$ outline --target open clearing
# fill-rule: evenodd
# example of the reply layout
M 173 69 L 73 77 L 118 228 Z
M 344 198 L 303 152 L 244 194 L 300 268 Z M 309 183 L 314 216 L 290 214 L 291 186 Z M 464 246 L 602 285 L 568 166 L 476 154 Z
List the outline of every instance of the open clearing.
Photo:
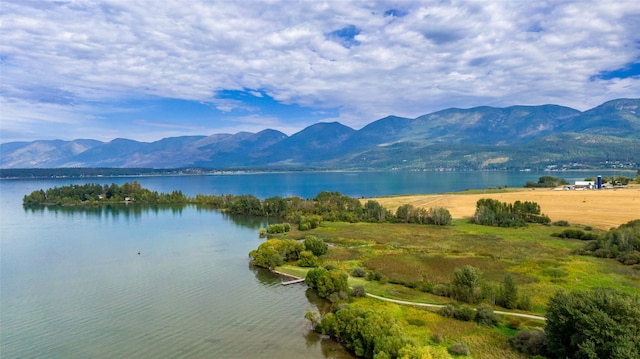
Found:
M 400 205 L 407 204 L 423 208 L 443 207 L 448 209 L 454 218 L 469 218 L 473 216 L 477 201 L 482 198 L 490 198 L 505 202 L 513 203 L 518 200 L 535 202 L 540 205 L 543 213 L 549 216 L 552 221 L 566 220 L 573 224 L 581 224 L 603 229 L 607 229 L 621 225 L 635 219 L 640 219 L 640 187 L 635 186 L 618 189 L 596 190 L 581 190 L 559 191 L 548 189 L 524 189 L 516 191 L 511 190 L 505 192 L 473 194 L 467 193 L 399 196 L 375 198 L 381 205 L 393 211 Z

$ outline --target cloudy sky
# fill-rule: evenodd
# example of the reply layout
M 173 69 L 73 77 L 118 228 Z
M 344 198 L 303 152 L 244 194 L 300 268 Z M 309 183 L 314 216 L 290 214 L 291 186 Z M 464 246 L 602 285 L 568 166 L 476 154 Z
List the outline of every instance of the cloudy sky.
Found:
M 640 4 L 637 0 L 599 1 L 313 1 L 85 0 L 56 1 L 4 0 L 0 1 L 0 107 L 0 142 L 46 139 L 92 138 L 107 141 L 120 137 L 146 141 L 181 135 L 250 132 L 271 128 L 292 134 L 316 122 L 338 121 L 356 129 L 387 115 L 413 117 L 451 107 L 534 105 L 553 103 L 585 110 L 614 98 L 640 97 Z

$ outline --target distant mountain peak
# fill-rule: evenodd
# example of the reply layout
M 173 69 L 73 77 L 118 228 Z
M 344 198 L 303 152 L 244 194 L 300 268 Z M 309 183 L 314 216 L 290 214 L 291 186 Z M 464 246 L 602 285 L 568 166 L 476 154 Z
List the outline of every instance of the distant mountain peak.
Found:
M 538 167 L 554 161 L 565 161 L 575 163 L 596 163 L 617 160 L 628 163 L 640 163 L 640 99 L 615 99 L 584 112 L 558 105 L 548 104 L 538 106 L 516 105 L 503 108 L 484 106 L 463 109 L 451 108 L 423 115 L 413 119 L 390 115 L 370 123 L 358 130 L 335 121 L 315 123 L 290 136 L 276 130 L 266 129 L 257 133 L 247 132 L 213 134 L 208 136 L 185 136 L 164 138 L 150 143 L 121 138 L 106 142 L 84 139 L 70 141 L 50 140 L 5 143 L 0 145 L 0 168 L 92 167 L 124 167 L 177 168 L 195 166 L 218 168 L 249 168 L 272 169 L 296 168 L 350 169 L 387 168 L 429 168 L 442 167 L 464 169 Z

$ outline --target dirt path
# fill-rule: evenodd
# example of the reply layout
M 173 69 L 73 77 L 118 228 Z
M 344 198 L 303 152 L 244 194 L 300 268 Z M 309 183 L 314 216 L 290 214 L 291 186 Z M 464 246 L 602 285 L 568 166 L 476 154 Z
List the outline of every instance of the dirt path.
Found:
M 441 308 L 446 305 L 431 304 L 425 303 L 412 302 L 387 298 L 368 293 L 366 293 L 367 296 L 373 298 L 380 300 L 391 302 L 398 304 L 415 306 L 437 308 Z M 538 316 L 520 313 L 507 312 L 503 311 L 494 311 L 494 313 L 502 315 L 522 317 L 537 320 L 546 321 L 545 317 Z
M 444 194 L 399 196 L 375 198 L 381 205 L 393 211 L 400 205 L 407 204 L 422 208 L 444 207 L 448 209 L 454 218 L 469 218 L 474 215 L 476 202 L 482 198 L 490 198 L 505 202 L 513 203 L 517 200 L 537 202 L 541 207 L 542 212 L 550 217 L 552 221 L 566 220 L 573 224 L 582 224 L 607 230 L 635 219 L 640 219 L 640 186 L 634 186 L 621 189 L 569 191 L 558 191 L 547 189 L 523 189 L 519 191 L 498 193 L 476 194 Z

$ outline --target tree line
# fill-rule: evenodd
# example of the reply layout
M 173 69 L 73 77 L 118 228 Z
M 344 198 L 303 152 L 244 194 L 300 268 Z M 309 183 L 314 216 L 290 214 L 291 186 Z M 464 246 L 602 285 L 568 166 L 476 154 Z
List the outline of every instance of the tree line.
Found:
M 95 184 L 71 185 L 35 191 L 23 198 L 24 206 L 39 205 L 85 205 L 120 202 L 134 202 L 144 204 L 194 204 L 206 206 L 233 214 L 272 217 L 283 219 L 289 222 L 302 224 L 298 228 L 302 230 L 315 228 L 321 221 L 370 222 L 374 223 L 391 222 L 449 225 L 452 220 L 449 211 L 443 208 L 435 208 L 428 210 L 417 208 L 410 205 L 401 206 L 396 213 L 392 213 L 374 200 L 369 200 L 364 204 L 358 199 L 335 192 L 323 191 L 311 199 L 303 199 L 299 197 L 286 197 L 274 196 L 262 200 L 251 194 L 237 195 L 212 195 L 198 194 L 194 197 L 188 197 L 178 190 L 170 193 L 160 193 L 143 188 L 136 180 L 131 183 L 104 185 Z

